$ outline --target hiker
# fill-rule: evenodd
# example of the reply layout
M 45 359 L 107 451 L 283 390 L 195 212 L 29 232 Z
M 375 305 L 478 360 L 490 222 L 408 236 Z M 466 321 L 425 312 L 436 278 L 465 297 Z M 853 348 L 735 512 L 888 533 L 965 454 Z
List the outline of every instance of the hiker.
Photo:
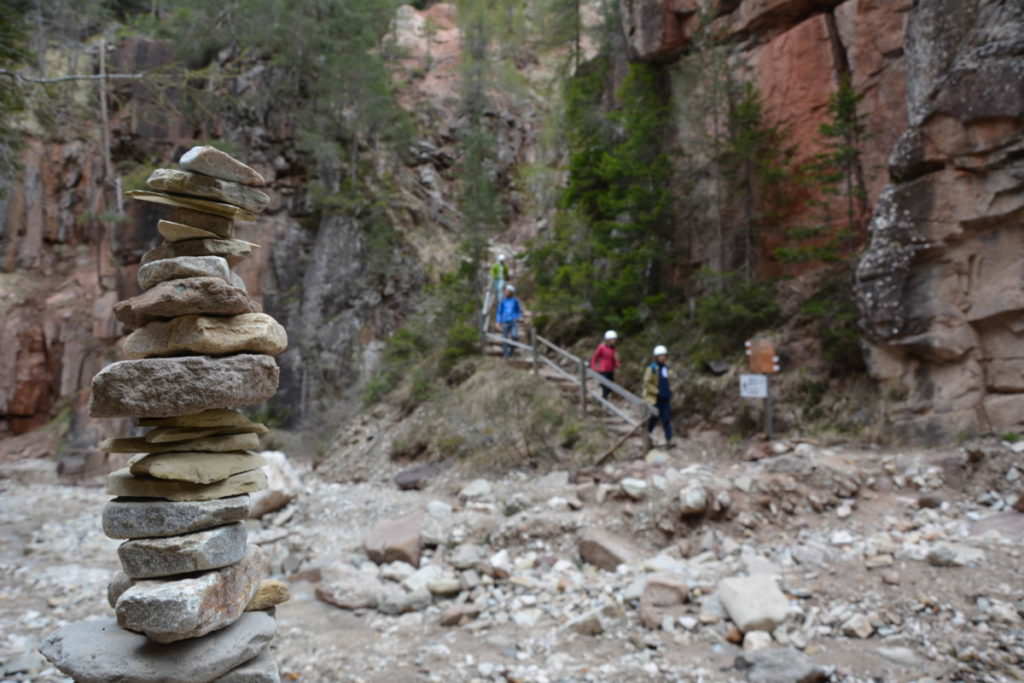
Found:
M 658 415 L 649 417 L 647 428 L 648 432 L 652 432 L 657 423 L 661 422 L 665 437 L 667 447 L 672 448 L 671 400 L 672 396 L 669 377 L 669 369 L 667 365 L 667 350 L 665 346 L 659 345 L 652 350 L 654 359 L 645 370 L 643 378 L 643 399 L 657 409 Z
M 500 328 L 503 337 L 513 340 L 518 340 L 517 323 L 524 316 L 519 301 L 515 296 L 515 288 L 511 285 L 506 285 L 504 291 L 506 296 L 498 303 L 496 321 Z M 512 355 L 515 350 L 510 343 L 502 342 L 502 357 L 506 358 Z
M 504 292 L 510 276 L 508 267 L 504 254 L 499 254 L 496 261 L 492 266 L 490 271 L 492 284 L 495 292 L 495 296 L 500 300 Z
M 617 334 L 614 330 L 607 330 L 604 336 L 603 342 L 598 345 L 590 360 L 590 368 L 610 381 L 614 381 L 615 372 L 620 365 L 616 350 Z M 607 400 L 612 392 L 606 385 L 601 384 L 602 398 Z

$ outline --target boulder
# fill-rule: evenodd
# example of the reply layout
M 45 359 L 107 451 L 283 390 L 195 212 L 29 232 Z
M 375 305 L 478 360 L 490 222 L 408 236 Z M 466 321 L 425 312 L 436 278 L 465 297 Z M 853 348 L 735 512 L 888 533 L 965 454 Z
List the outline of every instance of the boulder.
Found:
M 262 313 L 246 313 L 226 318 L 191 315 L 181 316 L 168 321 L 153 321 L 131 333 L 121 342 L 121 351 L 126 359 L 137 359 L 160 356 L 195 354 L 219 355 L 239 353 L 254 353 L 277 355 L 287 349 L 287 335 L 283 327 L 269 315 Z
M 246 554 L 247 533 L 244 525 L 239 522 L 229 525 L 183 535 L 160 538 L 128 540 L 119 546 L 118 555 L 126 575 L 133 579 L 144 579 L 171 576 L 191 572 L 222 568 L 240 561 Z
M 266 478 L 262 471 L 254 470 L 234 475 L 222 481 L 206 485 L 144 477 L 133 477 L 127 467 L 109 474 L 107 481 L 107 493 L 117 496 L 140 498 L 162 498 L 173 501 L 205 501 L 259 491 L 266 487 Z
M 264 178 L 252 168 L 228 154 L 210 146 L 197 146 L 192 148 L 180 158 L 179 165 L 184 169 L 216 178 L 246 185 L 260 187 L 266 184 Z
M 246 613 L 232 625 L 200 639 L 182 640 L 169 645 L 160 645 L 150 642 L 145 636 L 124 630 L 112 619 L 104 618 L 67 624 L 48 636 L 40 647 L 41 653 L 61 671 L 79 683 L 110 683 L 120 681 L 136 683 L 198 683 L 215 680 L 263 652 L 275 634 L 276 621 L 263 612 Z
M 93 378 L 89 410 L 92 417 L 166 417 L 189 414 L 212 408 L 233 408 L 260 403 L 273 396 L 278 387 L 279 369 L 273 358 L 265 355 L 243 354 L 222 358 L 212 358 L 200 356 L 122 361 L 107 366 Z
M 216 232 L 169 220 L 158 220 L 158 231 L 163 238 L 171 243 L 199 239 L 218 239 L 226 232 L 223 230 Z M 231 223 L 229 220 L 219 219 L 227 223 L 227 229 L 230 229 Z
M 246 241 L 234 239 L 229 240 L 216 238 L 207 238 L 165 243 L 144 253 L 140 261 L 140 266 L 153 261 L 186 256 L 216 256 L 221 257 L 228 261 L 229 265 L 236 265 L 252 254 L 253 247 L 258 246 Z
M 260 655 L 233 670 L 221 677 L 216 679 L 213 683 L 280 683 L 280 678 L 278 666 L 270 650 L 264 650 Z
M 377 564 L 381 564 L 397 561 L 405 562 L 415 567 L 419 566 L 422 543 L 422 513 L 413 513 L 398 519 L 379 521 L 364 538 L 364 548 L 369 558 Z
M 267 610 L 290 600 L 290 591 L 288 585 L 280 580 L 272 579 L 265 579 L 260 584 L 256 593 L 246 607 L 246 611 Z
M 657 629 L 665 622 L 666 616 L 673 624 L 679 616 L 685 616 L 684 604 L 689 600 L 689 588 L 684 577 L 671 574 L 653 574 L 646 580 L 640 601 L 640 613 L 641 621 L 647 628 Z
M 196 277 L 216 277 L 229 282 L 230 270 L 227 260 L 218 256 L 181 256 L 153 261 L 141 266 L 138 272 L 138 283 L 141 289 L 147 290 L 163 282 Z
M 939 567 L 953 567 L 978 566 L 985 561 L 986 555 L 983 550 L 962 544 L 952 543 L 940 543 L 929 550 L 926 557 L 927 563 Z
M 578 549 L 582 560 L 609 571 L 615 571 L 619 564 L 633 564 L 641 559 L 641 552 L 630 540 L 608 531 L 592 527 L 585 530 L 581 535 L 578 542 Z
M 180 535 L 228 524 L 245 519 L 248 515 L 250 503 L 248 494 L 205 501 L 174 502 L 153 500 L 140 501 L 116 499 L 107 503 L 103 509 L 102 520 L 103 531 L 108 537 L 117 539 L 152 538 Z
M 255 594 L 266 571 L 266 563 L 262 550 L 257 546 L 252 546 L 247 556 L 238 563 L 192 577 L 173 580 L 160 579 L 138 581 L 118 598 L 115 609 L 118 623 L 122 628 L 144 634 L 150 639 L 160 643 L 169 643 L 185 639 L 197 638 L 230 625 L 239 619 Z
M 346 565 L 342 565 L 331 569 L 326 572 L 322 582 L 316 589 L 315 596 L 322 601 L 340 608 L 352 610 L 367 608 L 376 608 L 384 592 L 384 586 L 376 576 Z
M 747 683 L 822 683 L 829 679 L 824 669 L 816 664 L 806 655 L 792 647 L 783 648 L 766 648 L 744 653 L 736 658 L 735 669 L 747 670 Z
M 193 277 L 173 280 L 161 283 L 137 296 L 117 303 L 114 307 L 114 313 L 118 320 L 130 328 L 138 328 L 150 321 L 193 314 L 222 315 L 237 315 L 254 312 L 256 308 L 243 289 L 235 287 L 221 277 Z
M 270 197 L 264 192 L 238 182 L 218 178 L 203 174 L 180 170 L 163 168 L 154 170 L 147 181 L 147 186 L 154 190 L 165 192 L 202 197 L 232 204 L 255 213 L 261 213 L 270 202 Z
M 258 493 L 253 494 L 250 512 L 250 516 L 255 519 L 284 507 L 298 496 L 302 489 L 302 484 L 299 474 L 291 464 L 285 454 L 279 451 L 263 451 L 259 453 L 266 463 L 261 467 L 267 481 L 266 487 Z
M 257 469 L 265 462 L 259 455 L 247 453 L 222 453 L 185 452 L 145 455 L 133 460 L 128 467 L 133 476 L 147 476 L 159 479 L 187 482 L 198 484 L 211 484 L 225 480 L 235 475 Z
M 143 437 L 117 438 L 104 440 L 99 447 L 101 451 L 121 453 L 159 453 L 190 452 L 228 453 L 258 449 L 260 445 L 259 436 L 254 433 L 235 434 L 203 437 L 185 441 L 173 441 L 161 443 L 154 443 Z
M 728 615 L 740 630 L 744 632 L 758 630 L 770 632 L 785 621 L 789 612 L 789 603 L 772 576 L 764 574 L 758 574 L 753 576 L 728 578 L 720 582 L 718 590 L 721 602 Z

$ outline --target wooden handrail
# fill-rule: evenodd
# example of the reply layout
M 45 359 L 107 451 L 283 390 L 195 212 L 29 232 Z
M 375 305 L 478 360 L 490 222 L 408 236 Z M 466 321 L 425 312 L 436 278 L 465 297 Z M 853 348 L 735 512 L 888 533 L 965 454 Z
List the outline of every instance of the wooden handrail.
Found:
M 587 399 L 592 399 L 608 412 L 626 422 L 629 426 L 637 427 L 645 421 L 647 417 L 657 415 L 657 411 L 643 399 L 591 369 L 585 361 L 531 330 L 532 345 L 509 339 L 501 335 L 487 332 L 483 336 L 485 341 L 510 345 L 516 348 L 531 352 L 533 356 L 534 370 L 539 360 L 557 372 L 559 376 L 576 384 L 581 390 L 580 400 L 581 408 L 585 412 Z M 592 393 L 586 390 L 585 384 L 588 379 L 594 379 L 599 386 L 605 387 L 634 406 L 644 407 L 644 414 L 637 423 L 634 418 L 601 396 L 600 392 Z M 540 352 L 542 347 L 552 351 L 576 368 L 581 368 L 581 372 L 577 374 L 568 371 L 546 355 Z M 484 323 L 485 329 L 487 322 L 485 318 Z

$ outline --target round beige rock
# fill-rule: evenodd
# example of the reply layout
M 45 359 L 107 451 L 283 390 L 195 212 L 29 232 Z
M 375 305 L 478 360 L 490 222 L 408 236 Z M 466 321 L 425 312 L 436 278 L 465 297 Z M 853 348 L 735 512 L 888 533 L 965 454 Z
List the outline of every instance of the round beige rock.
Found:
M 133 476 L 150 476 L 158 479 L 205 484 L 211 484 L 225 480 L 235 475 L 257 469 L 266 463 L 259 455 L 243 453 L 207 453 L 185 452 L 183 453 L 152 454 L 139 457 L 129 464 L 129 470 Z

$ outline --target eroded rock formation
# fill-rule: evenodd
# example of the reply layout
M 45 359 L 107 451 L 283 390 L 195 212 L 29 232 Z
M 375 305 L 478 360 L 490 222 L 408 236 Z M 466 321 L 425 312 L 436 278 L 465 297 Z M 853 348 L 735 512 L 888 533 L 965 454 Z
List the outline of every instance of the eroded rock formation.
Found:
M 857 268 L 857 293 L 865 330 L 871 341 L 871 370 L 887 386 L 891 416 L 900 431 L 910 436 L 938 439 L 975 431 L 1016 431 L 1024 426 L 1024 244 L 1020 228 L 1024 217 L 1024 5 L 997 0 L 939 1 L 916 4 L 910 15 L 906 41 L 908 126 L 889 159 L 892 181 L 879 198 L 870 229 L 871 241 Z

